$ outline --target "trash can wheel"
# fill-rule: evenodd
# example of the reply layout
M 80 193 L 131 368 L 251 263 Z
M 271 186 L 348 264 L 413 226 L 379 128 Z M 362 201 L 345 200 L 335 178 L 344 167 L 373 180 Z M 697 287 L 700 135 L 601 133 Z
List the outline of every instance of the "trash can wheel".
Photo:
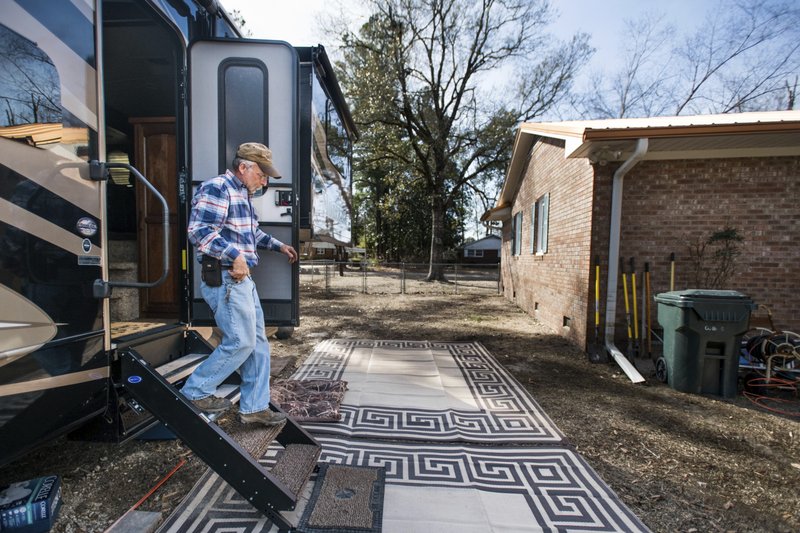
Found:
M 657 379 L 663 383 L 667 382 L 668 377 L 667 376 L 667 368 L 666 361 L 664 357 L 659 357 L 655 364 L 655 371 Z

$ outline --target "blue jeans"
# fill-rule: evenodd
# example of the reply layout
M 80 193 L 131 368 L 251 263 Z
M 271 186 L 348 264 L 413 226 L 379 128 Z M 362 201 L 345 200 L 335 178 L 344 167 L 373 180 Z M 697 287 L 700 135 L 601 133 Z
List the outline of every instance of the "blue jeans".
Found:
M 223 271 L 223 285 L 211 288 L 201 281 L 202 296 L 212 309 L 217 326 L 222 330 L 222 341 L 203 363 L 196 368 L 181 390 L 182 394 L 190 400 L 201 399 L 212 395 L 223 381 L 238 369 L 241 376 L 241 396 L 239 408 L 240 413 L 247 414 L 268 409 L 270 398 L 270 347 L 265 333 L 264 318 L 255 284 L 249 276 L 239 282 L 233 281 L 229 272 Z

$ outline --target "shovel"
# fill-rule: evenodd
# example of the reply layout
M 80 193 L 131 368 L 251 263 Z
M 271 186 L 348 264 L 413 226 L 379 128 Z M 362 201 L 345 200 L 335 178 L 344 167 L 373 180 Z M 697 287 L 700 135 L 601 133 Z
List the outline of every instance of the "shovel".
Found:
M 631 319 L 631 313 L 628 294 L 627 273 L 625 270 L 624 260 L 620 259 L 622 275 L 625 310 L 625 314 L 627 329 L 627 348 L 625 356 L 631 361 L 633 357 L 633 339 Z
M 589 351 L 589 360 L 593 363 L 608 363 L 608 356 L 600 340 L 600 315 L 599 311 L 600 289 L 600 263 L 599 256 L 595 256 L 595 288 L 594 292 L 595 320 L 595 333 L 594 340 Z
M 631 289 L 632 307 L 633 313 L 632 317 L 633 337 L 633 353 L 634 357 L 639 357 L 641 353 L 640 350 L 639 325 L 637 292 L 637 285 L 635 265 L 635 261 L 633 257 L 630 258 L 631 280 Z
M 674 252 L 670 254 L 670 291 L 674 291 L 675 273 L 675 254 Z
M 645 261 L 645 303 L 646 325 L 647 353 L 648 358 L 652 358 L 652 335 L 651 312 L 651 283 L 649 263 Z

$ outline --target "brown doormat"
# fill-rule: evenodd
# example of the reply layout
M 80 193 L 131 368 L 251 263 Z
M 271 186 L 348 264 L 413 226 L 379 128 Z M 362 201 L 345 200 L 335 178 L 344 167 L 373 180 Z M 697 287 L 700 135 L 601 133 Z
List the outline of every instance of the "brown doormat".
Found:
M 299 523 L 297 530 L 304 533 L 379 533 L 382 529 L 382 523 L 385 481 L 385 468 L 360 467 L 323 463 L 320 467 L 316 482 L 307 506 Z
M 326 380 L 322 379 L 300 380 L 284 379 L 282 380 L 273 380 L 271 387 L 271 397 L 272 401 L 298 422 L 336 422 L 341 420 L 340 406 L 347 388 L 347 382 L 339 380 Z

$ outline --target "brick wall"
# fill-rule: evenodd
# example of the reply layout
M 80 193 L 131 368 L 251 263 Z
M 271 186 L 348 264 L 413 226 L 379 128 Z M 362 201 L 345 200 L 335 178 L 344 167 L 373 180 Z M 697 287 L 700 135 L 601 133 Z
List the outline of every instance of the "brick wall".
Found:
M 512 217 L 522 210 L 522 236 L 521 255 L 511 256 L 512 224 L 509 219 L 503 226 L 502 275 L 504 295 L 524 310 L 580 346 L 586 342 L 588 294 L 590 267 L 590 235 L 592 211 L 593 171 L 586 159 L 564 159 L 564 142 L 551 139 L 540 139 L 534 145 L 526 173 L 512 206 Z M 531 254 L 531 209 L 535 202 L 546 193 L 550 193 L 548 249 L 544 255 Z M 570 328 L 563 328 L 564 316 L 570 319 Z
M 645 310 L 642 301 L 645 262 L 650 263 L 652 296 L 670 289 L 670 253 L 676 253 L 676 291 L 694 287 L 689 245 L 727 226 L 735 227 L 744 239 L 735 274 L 724 288 L 736 290 L 771 308 L 777 328 L 800 332 L 800 221 L 800 157 L 773 157 L 699 160 L 643 161 L 631 169 L 624 182 L 620 255 L 627 267 L 630 257 L 635 258 L 640 322 Z M 511 220 L 503 223 L 502 280 L 504 295 L 519 307 L 582 347 L 593 338 L 594 310 L 594 271 L 591 258 L 598 256 L 601 262 L 601 323 L 604 327 L 612 177 L 618 165 L 591 166 L 586 159 L 564 160 L 562 143 L 551 138 L 537 141 L 512 208 L 512 216 L 523 211 L 521 256 L 511 256 Z M 550 192 L 549 249 L 545 255 L 531 255 L 531 207 L 543 194 Z M 624 345 L 626 330 L 621 277 L 617 289 L 616 343 Z M 658 328 L 656 304 L 651 301 L 651 324 Z M 572 320 L 570 329 L 562 328 L 565 315 Z
M 737 290 L 770 307 L 777 327 L 800 333 L 800 184 L 800 157 L 774 157 L 700 160 L 644 161 L 635 166 L 624 179 L 620 256 L 627 261 L 631 256 L 636 259 L 640 295 L 643 264 L 650 262 L 653 295 L 669 290 L 670 274 L 669 254 L 674 251 L 676 257 L 675 290 L 694 288 L 692 269 L 688 246 L 727 226 L 735 227 L 744 238 L 736 272 L 725 288 Z M 605 300 L 611 183 L 615 166 L 596 167 L 596 194 L 592 253 L 602 256 L 601 293 Z M 616 338 L 618 343 L 625 339 L 624 305 L 620 279 L 618 294 Z M 652 324 L 657 327 L 656 306 L 652 305 Z

